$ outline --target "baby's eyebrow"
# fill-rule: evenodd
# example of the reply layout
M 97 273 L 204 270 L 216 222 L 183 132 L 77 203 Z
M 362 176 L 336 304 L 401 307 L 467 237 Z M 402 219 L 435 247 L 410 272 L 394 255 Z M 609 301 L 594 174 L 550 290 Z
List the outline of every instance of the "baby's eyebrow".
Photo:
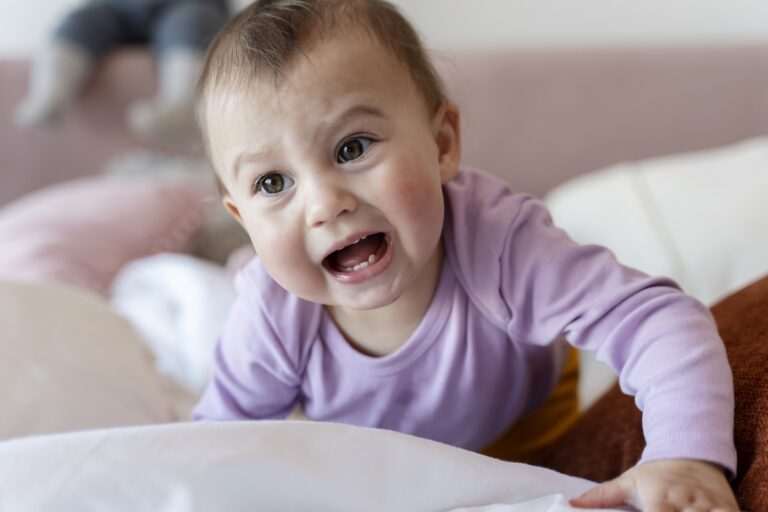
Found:
M 340 114 L 336 115 L 332 113 L 326 121 L 314 127 L 314 137 L 319 140 L 324 138 L 326 134 L 335 132 L 353 119 L 361 117 L 376 117 L 384 119 L 386 116 L 382 110 L 369 104 L 361 103 L 357 103 L 346 109 L 342 110 Z
M 262 159 L 270 152 L 267 150 L 258 150 L 256 151 L 240 153 L 235 159 L 232 165 L 232 174 L 234 183 L 238 180 L 241 168 L 244 164 Z
M 340 125 L 352 118 L 360 116 L 365 116 L 384 117 L 384 113 L 376 107 L 358 104 L 351 107 L 343 112 L 338 118 L 334 125 Z

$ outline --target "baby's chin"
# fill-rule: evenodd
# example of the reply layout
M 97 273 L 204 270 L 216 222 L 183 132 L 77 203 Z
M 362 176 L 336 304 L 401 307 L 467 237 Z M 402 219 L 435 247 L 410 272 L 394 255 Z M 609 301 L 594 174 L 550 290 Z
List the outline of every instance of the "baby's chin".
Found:
M 375 297 L 359 297 L 346 299 L 344 298 L 338 298 L 326 301 L 323 305 L 329 309 L 339 308 L 351 311 L 371 311 L 387 307 L 396 302 L 399 296 Z
M 391 290 L 368 290 L 361 292 L 355 292 L 350 290 L 350 292 L 327 297 L 324 301 L 311 301 L 323 304 L 326 309 L 335 309 L 337 308 L 349 311 L 372 311 L 392 305 L 402 296 L 402 292 L 398 292 L 390 289 Z

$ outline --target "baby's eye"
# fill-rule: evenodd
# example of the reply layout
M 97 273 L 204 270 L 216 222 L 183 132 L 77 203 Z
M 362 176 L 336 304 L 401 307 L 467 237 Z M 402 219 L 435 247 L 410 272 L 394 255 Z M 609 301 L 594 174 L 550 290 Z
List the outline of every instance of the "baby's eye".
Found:
M 275 172 L 270 172 L 259 177 L 255 182 L 252 188 L 254 194 L 261 192 L 263 192 L 268 195 L 278 194 L 291 187 L 294 183 L 293 179 L 283 174 Z
M 337 154 L 337 163 L 347 163 L 361 157 L 372 143 L 373 139 L 366 137 L 355 137 L 344 142 L 340 147 Z

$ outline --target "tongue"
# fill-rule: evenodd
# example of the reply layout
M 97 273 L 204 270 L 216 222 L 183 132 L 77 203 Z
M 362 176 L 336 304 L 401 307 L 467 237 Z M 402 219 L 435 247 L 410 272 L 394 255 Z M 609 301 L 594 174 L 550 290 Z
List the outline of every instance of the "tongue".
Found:
M 375 254 L 379 247 L 381 242 L 380 236 L 370 236 L 354 244 L 337 251 L 333 255 L 333 263 L 338 269 L 350 268 L 367 260 L 371 254 Z

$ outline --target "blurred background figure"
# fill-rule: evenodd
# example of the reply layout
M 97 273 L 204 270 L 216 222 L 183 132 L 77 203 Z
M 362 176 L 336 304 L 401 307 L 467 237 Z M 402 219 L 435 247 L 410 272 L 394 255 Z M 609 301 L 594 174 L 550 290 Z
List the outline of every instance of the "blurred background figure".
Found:
M 16 110 L 16 122 L 23 126 L 40 125 L 58 118 L 83 93 L 89 80 L 101 61 L 111 50 L 128 45 L 148 45 L 154 55 L 157 80 L 157 91 L 154 97 L 137 100 L 128 108 L 127 123 L 135 134 L 146 137 L 174 137 L 187 134 L 194 127 L 193 110 L 194 91 L 207 44 L 229 15 L 227 0 L 90 0 L 68 13 L 57 25 L 51 37 L 35 57 L 27 94 Z

